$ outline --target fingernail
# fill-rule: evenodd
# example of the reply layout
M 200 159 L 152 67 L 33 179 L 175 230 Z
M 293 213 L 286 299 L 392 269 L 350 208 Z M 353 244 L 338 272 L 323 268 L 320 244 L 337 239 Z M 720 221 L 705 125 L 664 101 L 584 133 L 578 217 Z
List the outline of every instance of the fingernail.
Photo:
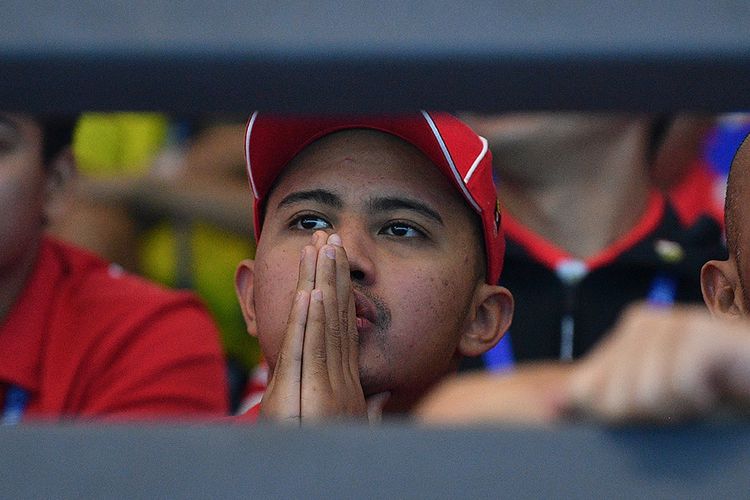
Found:
M 318 289 L 314 289 L 311 294 L 311 298 L 315 301 L 319 301 L 318 302 L 322 301 L 322 291 Z
M 325 247 L 324 248 L 324 255 L 330 259 L 335 259 L 335 248 L 331 246 L 327 246 Z
M 335 233 L 330 235 L 328 239 L 328 243 L 334 245 L 341 247 L 342 246 L 342 242 L 341 238 L 337 233 L 336 235 Z
M 304 260 L 306 251 L 306 249 L 304 246 L 301 250 L 300 257 L 300 261 Z

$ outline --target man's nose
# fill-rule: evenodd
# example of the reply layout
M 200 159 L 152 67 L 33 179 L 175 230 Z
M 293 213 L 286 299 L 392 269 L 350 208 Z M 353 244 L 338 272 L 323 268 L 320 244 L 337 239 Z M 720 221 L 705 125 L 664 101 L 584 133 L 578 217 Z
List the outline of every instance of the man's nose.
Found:
M 353 231 L 339 231 L 343 246 L 346 252 L 349 263 L 351 280 L 362 285 L 370 285 L 375 281 L 376 271 L 373 255 L 375 251 L 375 243 L 372 238 L 360 231 Z

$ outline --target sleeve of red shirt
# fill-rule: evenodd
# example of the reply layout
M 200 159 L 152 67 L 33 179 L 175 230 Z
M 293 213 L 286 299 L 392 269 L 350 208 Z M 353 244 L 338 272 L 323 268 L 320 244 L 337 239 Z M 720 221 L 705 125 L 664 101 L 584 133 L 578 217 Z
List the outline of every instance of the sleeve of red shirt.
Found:
M 138 417 L 161 416 L 187 418 L 228 414 L 227 384 L 224 360 L 218 348 L 218 333 L 206 312 L 192 304 L 184 303 L 171 304 L 154 313 L 120 337 L 114 334 L 110 339 L 109 359 L 100 358 L 100 372 L 94 379 L 102 382 L 93 388 L 96 394 L 78 414 Z
M 60 374 L 71 373 L 74 379 L 60 382 L 68 387 L 59 393 L 66 393 L 66 401 L 60 402 L 62 414 L 74 415 L 78 418 L 136 419 L 167 418 L 191 419 L 221 416 L 228 414 L 228 399 L 225 364 L 217 329 L 201 303 L 190 293 L 167 290 L 132 276 L 126 275 L 116 280 L 109 276 L 91 278 L 71 292 L 78 295 L 77 307 L 81 309 L 57 316 L 63 322 L 70 321 L 69 327 L 80 333 L 62 348 L 57 342 L 59 353 L 50 353 L 61 365 L 54 371 Z

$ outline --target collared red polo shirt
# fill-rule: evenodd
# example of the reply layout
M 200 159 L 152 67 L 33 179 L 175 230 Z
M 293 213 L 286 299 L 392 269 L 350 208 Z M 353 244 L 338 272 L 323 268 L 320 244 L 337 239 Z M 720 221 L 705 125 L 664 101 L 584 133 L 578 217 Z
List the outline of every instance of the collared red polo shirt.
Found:
M 0 325 L 0 385 L 19 385 L 31 395 L 23 419 L 97 418 L 119 419 L 168 417 L 185 418 L 226 415 L 228 409 L 226 374 L 218 332 L 206 310 L 193 294 L 163 288 L 126 272 L 85 251 L 49 238 L 43 238 L 37 262 L 22 293 Z

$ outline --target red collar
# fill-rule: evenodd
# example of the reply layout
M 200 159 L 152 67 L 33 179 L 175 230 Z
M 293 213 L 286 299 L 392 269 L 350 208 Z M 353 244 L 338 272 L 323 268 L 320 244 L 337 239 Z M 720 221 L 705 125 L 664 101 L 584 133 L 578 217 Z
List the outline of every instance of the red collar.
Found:
M 612 262 L 620 255 L 634 246 L 657 228 L 664 214 L 665 200 L 660 191 L 653 190 L 649 196 L 646 208 L 638 223 L 627 233 L 605 249 L 583 261 L 589 270 L 604 266 Z M 509 213 L 505 212 L 502 219 L 503 229 L 506 235 L 525 248 L 532 257 L 551 269 L 555 269 L 562 262 L 570 260 L 578 260 L 565 251 L 524 226 L 512 217 Z

